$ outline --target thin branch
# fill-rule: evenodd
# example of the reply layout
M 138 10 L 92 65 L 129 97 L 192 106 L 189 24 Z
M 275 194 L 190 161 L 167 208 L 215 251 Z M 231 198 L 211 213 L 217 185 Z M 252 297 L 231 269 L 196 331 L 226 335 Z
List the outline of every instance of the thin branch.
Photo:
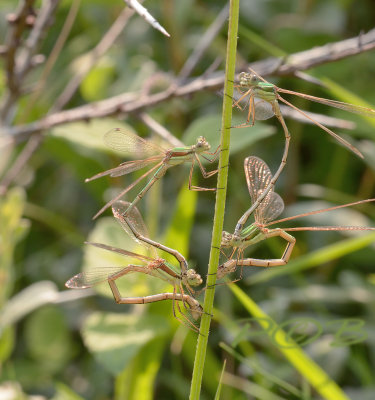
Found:
M 137 0 L 124 0 L 127 5 L 134 10 L 147 22 L 154 28 L 158 30 L 165 35 L 165 36 L 170 37 L 170 35 L 158 22 L 148 11 L 145 7 L 140 4 Z
M 7 172 L 3 178 L 0 183 L 0 197 L 5 195 L 6 192 L 11 183 L 14 181 L 21 172 L 28 161 L 32 155 L 39 146 L 43 139 L 43 135 L 33 135 L 28 141 L 17 158 Z
M 287 75 L 292 75 L 296 72 L 302 70 L 306 70 L 319 65 L 333 62 L 371 50 L 375 48 L 375 29 L 371 29 L 368 33 L 359 35 L 355 37 L 317 47 L 290 55 L 284 61 L 280 63 L 280 59 L 271 59 L 251 64 L 251 68 L 257 71 L 258 66 L 261 69 L 263 77 L 271 74 L 280 76 Z
M 32 105 L 36 103 L 36 101 L 47 82 L 48 77 L 55 64 L 70 33 L 77 16 L 80 6 L 81 0 L 73 0 L 68 14 L 65 20 L 64 24 L 60 33 L 54 45 L 48 58 L 39 80 L 36 84 L 34 91 L 31 96 L 29 102 L 30 107 L 26 107 L 27 111 L 22 117 L 23 122 L 27 117 L 32 109 Z
M 51 108 L 49 113 L 60 110 L 73 96 L 84 78 L 92 68 L 107 51 L 111 47 L 122 31 L 130 17 L 134 14 L 133 10 L 125 9 L 111 26 L 98 44 L 87 55 L 89 60 L 84 69 L 81 69 L 79 73 L 73 77 L 73 78 Z M 14 162 L 0 183 L 0 194 L 5 193 L 7 189 L 34 153 L 39 147 L 42 142 L 43 135 L 42 132 L 36 132 L 29 140 L 25 147 Z M 60 52 L 59 50 L 64 42 L 71 27 L 71 24 L 75 18 L 79 6 L 80 0 L 76 0 L 72 5 L 68 16 L 61 33 L 48 60 L 41 79 L 38 83 L 35 94 L 38 95 L 46 80 L 48 74 L 55 61 L 57 56 Z
M 0 117 L 4 125 L 9 125 L 13 118 L 14 104 L 19 96 L 24 78 L 33 65 L 33 57 L 41 40 L 46 28 L 51 24 L 52 16 L 55 10 L 59 0 L 45 0 L 43 5 L 39 12 L 32 29 L 22 49 L 20 49 L 20 54 L 15 58 L 13 71 L 15 88 L 8 87 L 7 92 L 4 97 L 3 103 L 1 107 Z
M 53 67 L 70 32 L 78 12 L 81 0 L 74 0 L 72 4 L 60 34 L 49 56 L 40 78 L 29 101 L 31 105 L 35 103 L 45 84 L 48 76 Z M 41 133 L 30 137 L 26 145 L 6 173 L 0 183 L 0 196 L 5 194 L 8 188 L 22 170 L 28 161 L 41 144 L 44 137 Z M 26 120 L 33 106 L 26 107 L 26 111 L 22 116 L 22 120 Z
M 355 122 L 328 116 L 311 112 L 304 111 L 305 114 L 312 118 L 316 121 L 328 127 L 332 127 L 340 129 L 344 129 L 353 130 L 356 126 Z M 290 118 L 303 123 L 310 124 L 314 124 L 314 122 L 300 114 L 300 113 L 290 107 L 284 105 L 280 105 L 280 109 L 284 117 Z
M 108 30 L 97 45 L 89 52 L 83 56 L 85 58 L 85 62 L 83 66 L 80 70 L 71 80 L 67 85 L 64 91 L 60 95 L 51 109 L 52 112 L 62 109 L 71 99 L 79 87 L 82 81 L 96 64 L 97 64 L 99 60 L 111 47 L 122 32 L 128 21 L 135 11 L 125 8 Z
M 144 109 L 151 107 L 176 97 L 187 96 L 203 90 L 216 90 L 222 87 L 224 82 L 224 74 L 220 72 L 208 77 L 204 76 L 195 79 L 188 83 L 178 86 L 174 90 L 166 89 L 165 91 L 154 94 L 146 94 L 142 96 L 138 93 L 129 93 L 123 94 L 75 108 L 54 113 L 44 118 L 26 125 L 17 126 L 5 129 L 0 132 L 0 136 L 5 134 L 13 136 L 14 141 L 24 140 L 31 134 L 66 123 L 121 114 L 137 113 Z M 334 61 L 365 52 L 375 48 L 375 28 L 364 35 L 319 47 L 290 55 L 283 63 L 279 58 L 273 58 L 251 64 L 251 68 L 255 69 L 263 76 L 292 74 L 296 71 Z
M 178 76 L 180 81 L 184 81 L 189 76 L 196 66 L 208 48 L 221 30 L 229 15 L 229 2 L 223 8 L 215 20 L 206 31 L 205 33 L 199 41 L 196 47 L 185 63 Z
M 21 43 L 21 37 L 24 31 L 28 24 L 27 21 L 30 15 L 33 15 L 33 5 L 35 2 L 35 0 L 23 0 L 19 5 L 18 9 L 11 16 L 11 20 L 8 16 L 8 21 L 11 23 L 12 27 L 9 31 L 4 45 L 4 53 L 6 57 L 5 63 L 7 80 L 7 87 L 12 91 L 16 91 L 18 88 L 15 78 L 14 74 L 15 66 L 15 59 L 17 51 Z
M 53 20 L 53 16 L 59 2 L 59 0 L 45 0 L 43 6 L 40 10 L 34 25 L 27 40 L 26 39 L 25 45 L 20 54 L 16 67 L 17 78 L 20 82 L 30 69 L 32 57 L 36 52 L 40 42 L 42 39 L 46 29 L 51 25 Z
M 179 140 L 170 132 L 163 126 L 160 124 L 148 114 L 143 112 L 138 115 L 138 118 L 146 125 L 152 130 L 160 137 L 175 147 L 180 147 L 184 146 L 184 143 Z

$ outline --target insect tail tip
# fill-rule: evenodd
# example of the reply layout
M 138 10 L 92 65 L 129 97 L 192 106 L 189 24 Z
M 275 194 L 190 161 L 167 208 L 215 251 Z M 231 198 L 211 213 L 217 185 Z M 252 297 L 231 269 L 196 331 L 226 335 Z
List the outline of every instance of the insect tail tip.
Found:
M 72 283 L 72 279 L 70 279 L 65 283 L 65 287 L 69 288 L 70 289 L 75 288 L 73 284 Z
M 360 150 L 359 150 L 355 147 L 354 146 L 350 148 L 359 158 L 364 159 L 364 155 L 362 154 Z

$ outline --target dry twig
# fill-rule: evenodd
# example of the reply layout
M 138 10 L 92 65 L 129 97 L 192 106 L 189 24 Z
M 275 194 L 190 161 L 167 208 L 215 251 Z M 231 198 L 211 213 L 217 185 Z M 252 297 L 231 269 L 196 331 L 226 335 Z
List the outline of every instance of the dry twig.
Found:
M 10 135 L 13 141 L 19 141 L 24 140 L 33 133 L 46 130 L 65 123 L 86 120 L 114 115 L 136 113 L 176 97 L 182 97 L 206 90 L 216 90 L 222 87 L 224 78 L 223 72 L 219 72 L 207 77 L 203 76 L 192 80 L 185 84 L 174 86 L 173 90 L 168 89 L 155 94 L 146 94 L 135 93 L 126 93 L 103 100 L 74 108 L 54 113 L 32 123 L 5 129 L 0 134 Z M 263 76 L 293 74 L 297 71 L 302 70 L 365 52 L 375 48 L 375 28 L 366 34 L 354 38 L 341 41 L 290 55 L 287 59 L 272 58 L 251 64 L 251 68 L 255 69 Z
M 27 74 L 33 65 L 33 57 L 35 54 L 45 31 L 51 22 L 59 0 L 46 0 L 40 9 L 29 35 L 24 44 L 19 50 L 19 54 L 16 54 L 16 50 L 6 54 L 8 67 L 7 68 L 8 82 L 7 91 L 4 97 L 0 113 L 0 117 L 3 125 L 10 125 L 13 118 L 13 112 L 14 106 L 22 90 L 23 82 Z
M 20 3 L 18 8 L 15 13 L 8 16 L 8 21 L 11 25 L 4 46 L 4 53 L 6 56 L 6 60 L 5 64 L 6 68 L 7 86 L 10 90 L 16 91 L 18 88 L 15 78 L 15 62 L 16 54 L 21 43 L 21 38 L 25 29 L 30 23 L 30 18 L 34 18 L 33 5 L 36 0 L 25 0 Z

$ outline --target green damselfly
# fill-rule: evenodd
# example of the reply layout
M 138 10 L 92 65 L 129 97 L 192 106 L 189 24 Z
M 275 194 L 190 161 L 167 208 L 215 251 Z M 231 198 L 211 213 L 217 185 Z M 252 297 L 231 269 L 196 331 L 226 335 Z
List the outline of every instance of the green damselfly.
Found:
M 240 234 L 243 227 L 249 217 L 267 194 L 270 189 L 274 186 L 286 163 L 290 139 L 290 135 L 280 110 L 279 101 L 284 103 L 301 114 L 329 134 L 339 142 L 360 157 L 364 156 L 352 145 L 344 139 L 314 119 L 306 113 L 283 98 L 279 93 L 295 95 L 303 98 L 309 100 L 347 111 L 370 117 L 375 117 L 375 110 L 372 109 L 338 101 L 317 97 L 280 88 L 264 79 L 249 67 L 250 73 L 242 71 L 239 75 L 239 84 L 235 86 L 239 89 L 241 95 L 233 102 L 233 107 L 237 107 L 242 110 L 241 102 L 245 102 L 245 107 L 249 107 L 246 122 L 238 127 L 253 125 L 256 120 L 265 120 L 270 118 L 275 115 L 278 119 L 283 127 L 285 138 L 285 143 L 283 156 L 279 167 L 262 194 L 259 195 L 256 202 L 252 204 L 251 208 L 247 210 L 239 221 L 235 231 L 236 235 Z
M 209 153 L 210 145 L 203 136 L 199 137 L 194 145 L 190 146 L 177 147 L 170 149 L 165 149 L 151 142 L 140 137 L 129 130 L 116 128 L 104 134 L 104 140 L 108 146 L 129 156 L 139 159 L 122 163 L 117 167 L 97 174 L 90 178 L 86 179 L 87 182 L 109 175 L 112 177 L 118 177 L 138 170 L 147 167 L 152 166 L 149 170 L 122 191 L 113 199 L 100 209 L 94 217 L 94 219 L 127 193 L 131 189 L 148 176 L 151 175 L 151 178 L 130 204 L 127 213 L 138 203 L 156 181 L 163 177 L 167 170 L 171 167 L 185 163 L 191 163 L 189 178 L 189 189 L 201 191 L 215 191 L 215 188 L 203 188 L 196 186 L 192 186 L 192 176 L 195 163 L 197 163 L 201 171 L 204 178 L 208 178 L 214 175 L 218 170 L 207 172 L 201 162 L 200 156 L 211 162 L 215 161 L 218 155 L 219 148 L 213 153 Z
M 141 304 L 165 300 L 173 300 L 173 315 L 181 322 L 187 322 L 194 330 L 198 330 L 176 302 L 182 302 L 184 306 L 188 305 L 190 313 L 194 320 L 198 319 L 203 311 L 199 303 L 191 294 L 195 291 L 191 288 L 199 285 L 203 282 L 200 276 L 195 270 L 187 268 L 187 263 L 183 256 L 175 250 L 171 249 L 148 238 L 148 233 L 142 218 L 137 208 L 132 208 L 126 220 L 121 213 L 127 209 L 130 203 L 119 201 L 113 205 L 113 212 L 116 219 L 127 233 L 137 242 L 142 244 L 152 255 L 148 256 L 100 243 L 85 242 L 89 245 L 122 255 L 124 259 L 124 265 L 96 267 L 78 274 L 73 277 L 65 283 L 68 288 L 78 289 L 89 288 L 101 283 L 108 282 L 116 302 L 120 304 Z M 116 284 L 116 280 L 128 274 L 136 272 L 149 275 L 160 279 L 170 284 L 173 288 L 173 293 L 159 293 L 154 295 L 139 297 L 122 297 Z M 180 272 L 171 264 L 157 256 L 155 247 L 175 256 L 181 267 Z M 185 294 L 184 287 L 188 288 L 189 294 Z M 182 316 L 183 320 L 178 316 Z
M 239 235 L 235 233 L 233 234 L 223 231 L 221 245 L 222 248 L 231 248 L 232 251 L 227 261 L 219 266 L 217 276 L 220 278 L 231 272 L 235 271 L 238 266 L 251 266 L 266 267 L 279 266 L 287 264 L 291 255 L 296 239 L 287 232 L 292 231 L 356 231 L 375 230 L 375 228 L 370 227 L 352 226 L 330 226 L 308 227 L 280 228 L 268 229 L 269 226 L 294 219 L 334 210 L 346 207 L 375 201 L 375 199 L 368 199 L 346 204 L 309 212 L 286 218 L 275 221 L 284 209 L 284 203 L 281 197 L 271 189 L 254 211 L 254 223 L 243 229 Z M 244 166 L 248 189 L 253 205 L 267 187 L 272 178 L 272 174 L 266 163 L 258 157 L 251 156 L 244 159 Z M 244 258 L 244 250 L 248 247 L 266 239 L 278 236 L 286 240 L 287 244 L 282 256 L 278 259 L 266 259 Z

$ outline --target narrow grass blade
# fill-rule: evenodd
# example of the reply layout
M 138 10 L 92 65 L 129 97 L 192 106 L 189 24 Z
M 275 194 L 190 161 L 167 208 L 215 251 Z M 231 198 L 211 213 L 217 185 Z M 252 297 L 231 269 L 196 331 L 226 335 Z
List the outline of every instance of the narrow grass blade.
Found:
M 288 337 L 285 331 L 277 328 L 277 332 L 273 335 L 273 339 L 281 345 L 278 349 L 285 357 L 314 388 L 325 400 L 350 400 L 337 384 L 325 373 L 325 371 L 304 353 L 301 348 Z M 271 320 L 277 326 L 276 322 L 271 319 L 267 314 L 263 312 L 251 298 L 234 284 L 228 286 L 240 302 L 249 313 L 252 316 L 259 318 L 259 323 L 266 331 L 270 325 L 267 321 Z M 283 344 L 287 345 L 289 348 L 286 348 Z M 290 348 L 291 345 L 294 347 Z

